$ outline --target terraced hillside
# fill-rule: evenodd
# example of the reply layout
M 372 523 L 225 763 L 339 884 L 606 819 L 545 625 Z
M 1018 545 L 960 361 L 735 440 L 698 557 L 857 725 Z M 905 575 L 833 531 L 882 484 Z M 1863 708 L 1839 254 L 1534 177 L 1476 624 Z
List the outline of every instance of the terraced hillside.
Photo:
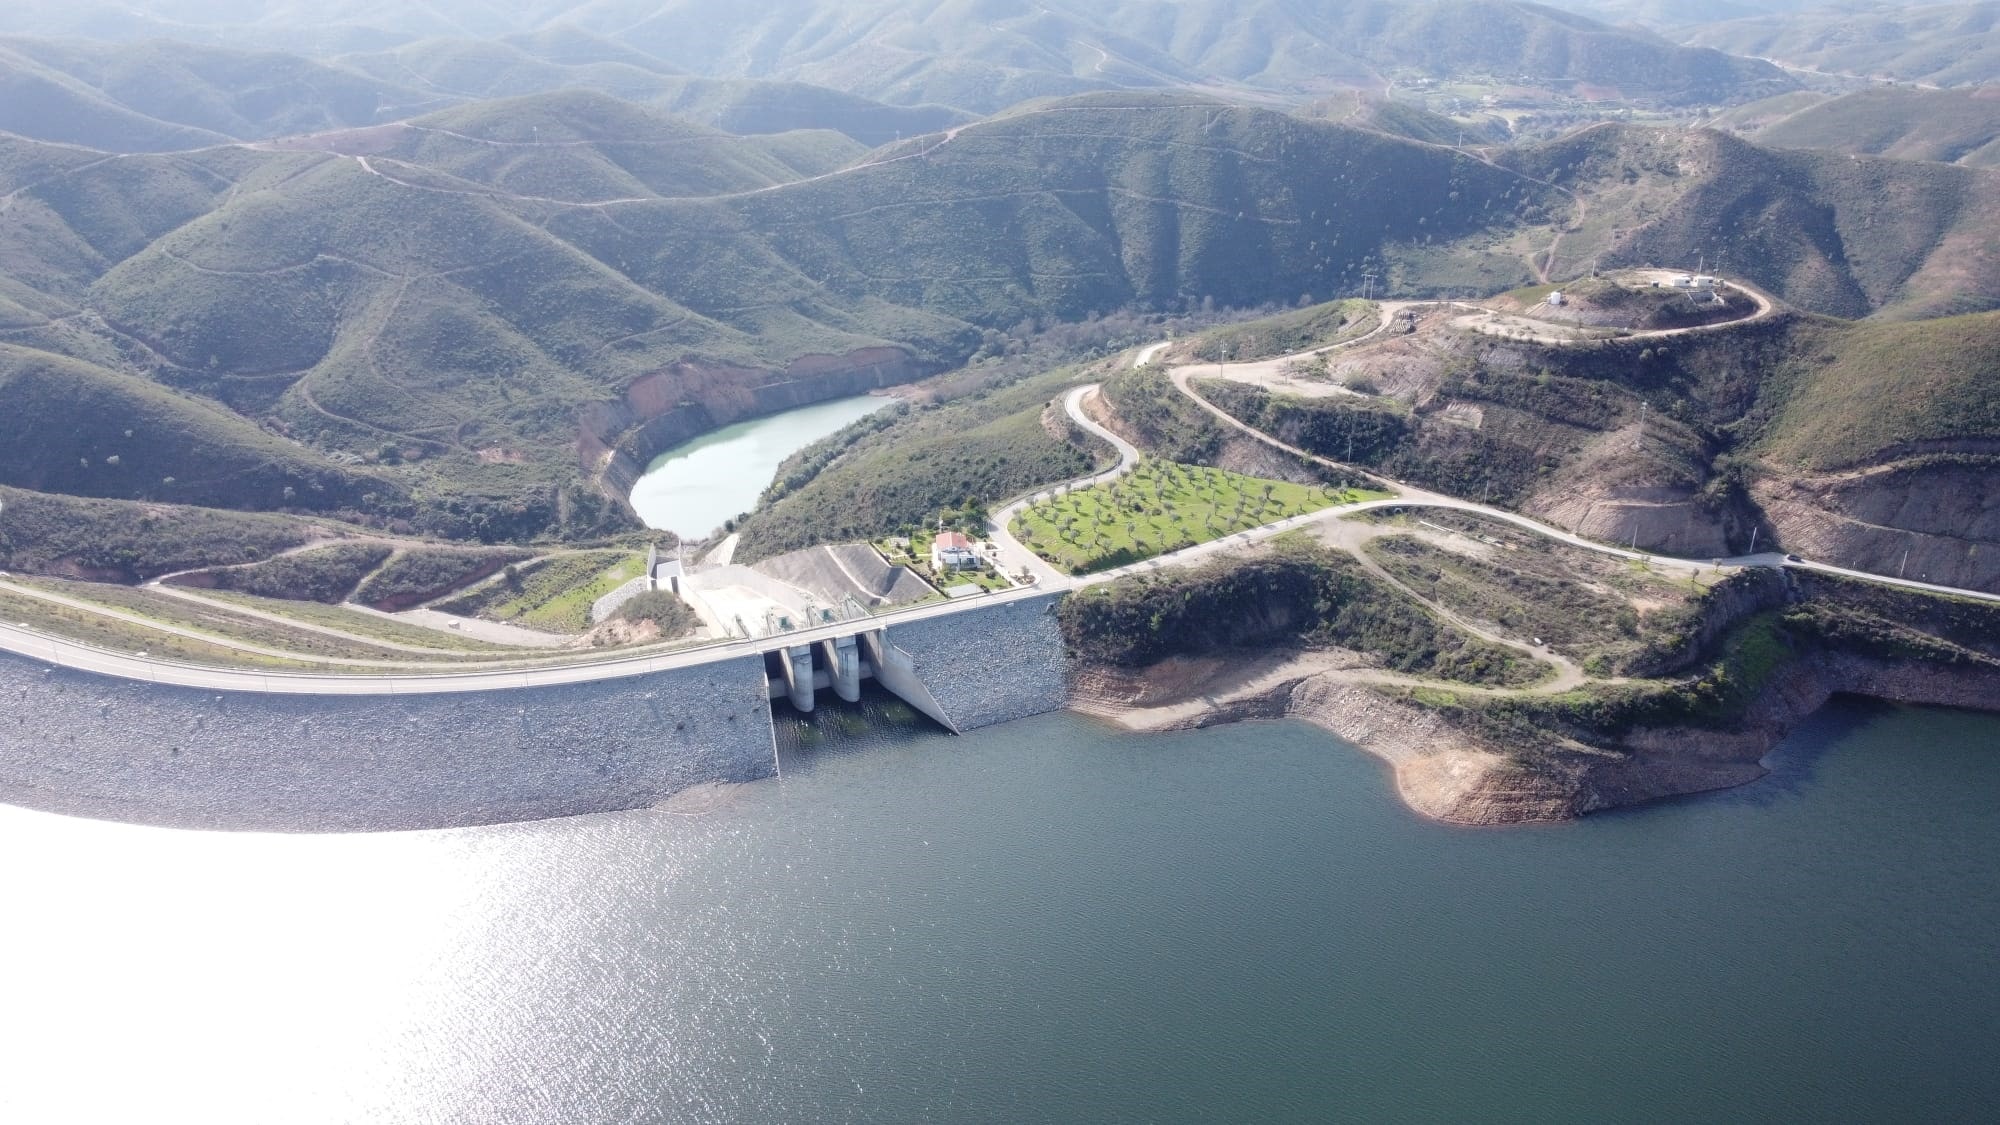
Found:
M 2000 590 L 2000 412 L 2000 312 L 1916 322 L 1843 322 L 1785 312 L 1741 325 L 1559 345 L 1471 334 L 1449 310 L 1422 313 L 1408 334 L 1392 334 L 1269 378 L 1265 365 L 1244 365 L 1225 380 L 1206 362 L 1186 367 L 1195 391 L 1246 422 L 1307 451 L 1461 497 L 1504 504 L 1585 536 L 1688 557 L 1734 556 L 1759 545 L 1882 573 L 1972 588 Z M 1166 381 L 1134 372 L 1112 382 L 1121 415 L 1139 420 L 1178 397 Z M 1208 461 L 1212 446 L 1174 440 L 1179 427 L 1130 426 L 1149 449 Z

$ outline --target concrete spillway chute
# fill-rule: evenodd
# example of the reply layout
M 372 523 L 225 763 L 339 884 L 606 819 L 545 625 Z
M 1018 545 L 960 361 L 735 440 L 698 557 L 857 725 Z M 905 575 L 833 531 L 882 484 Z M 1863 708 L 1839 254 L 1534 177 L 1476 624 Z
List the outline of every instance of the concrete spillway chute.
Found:
M 889 641 L 885 630 L 878 629 L 858 635 L 860 646 L 878 683 L 902 700 L 954 733 L 959 733 L 959 729 L 921 680 L 912 657 Z

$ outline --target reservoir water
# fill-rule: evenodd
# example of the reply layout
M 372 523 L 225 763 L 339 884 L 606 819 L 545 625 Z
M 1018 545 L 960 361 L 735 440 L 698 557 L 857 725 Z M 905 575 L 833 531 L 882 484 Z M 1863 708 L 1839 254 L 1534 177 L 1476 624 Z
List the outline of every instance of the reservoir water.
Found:
M 357 837 L 257 837 L 166 832 L 0 809 L 8 1017 L 0 1022 L 0 1120 L 193 1122 L 1492 1121 L 1990 1120 L 2000 1089 L 1993 1053 L 2000 1010 L 2000 719 L 1843 703 L 1816 718 L 1778 753 L 1774 778 L 1740 790 L 1547 827 L 1468 831 L 1423 822 L 1394 801 L 1378 763 L 1302 724 L 1247 725 L 1169 736 L 1123 736 L 1073 716 L 1051 716 L 954 738 L 906 726 L 852 740 L 789 730 L 783 779 L 703 795 L 681 808 L 488 829 Z
M 898 400 L 890 397 L 865 395 L 820 403 L 730 425 L 655 457 L 629 496 L 635 511 L 650 528 L 669 530 L 687 539 L 705 538 L 727 521 L 752 508 L 786 456 Z

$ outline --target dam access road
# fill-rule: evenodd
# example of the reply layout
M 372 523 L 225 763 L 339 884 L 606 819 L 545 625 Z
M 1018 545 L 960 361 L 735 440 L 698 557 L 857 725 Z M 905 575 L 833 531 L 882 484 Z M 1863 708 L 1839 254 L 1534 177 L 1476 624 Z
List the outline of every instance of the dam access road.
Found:
M 1256 373 L 1299 359 L 1357 346 L 1376 338 L 1408 309 L 1437 306 L 1438 302 L 1397 301 L 1380 303 L 1378 325 L 1353 339 L 1281 357 L 1234 364 L 1179 365 L 1168 371 L 1174 387 L 1221 423 L 1292 456 L 1369 479 L 1392 497 L 1326 508 L 1110 570 L 1079 576 L 1064 575 L 1018 541 L 1008 526 L 1028 506 L 1053 495 L 1056 487 L 1075 488 L 1111 481 L 1133 470 L 1142 454 L 1135 446 L 1090 416 L 1085 406 L 1099 391 L 1098 383 L 1074 388 L 1062 399 L 1065 412 L 1077 426 L 1113 447 L 1119 457 L 1112 467 L 1015 499 L 995 514 L 988 529 L 1002 566 L 1034 575 L 1034 585 L 965 599 L 931 603 L 886 612 L 863 621 L 844 621 L 769 637 L 724 642 L 675 651 L 517 669 L 395 674 L 270 672 L 197 665 L 78 643 L 13 622 L 0 622 L 0 650 L 59 666 L 120 678 L 196 689 L 275 694 L 363 696 L 427 695 L 535 688 L 607 681 L 735 659 L 832 640 L 855 632 L 931 620 L 993 605 L 1082 589 L 1130 575 L 1193 563 L 1298 529 L 1381 509 L 1433 509 L 1457 511 L 1492 519 L 1559 543 L 1666 569 L 1687 570 L 1788 567 L 1943 595 L 2000 603 L 2000 595 L 1869 573 L 1773 552 L 1719 559 L 1693 559 L 1643 552 L 1588 539 L 1511 511 L 1426 490 L 1313 454 L 1245 424 L 1200 395 L 1191 382 L 1196 373 L 1254 380 Z M 1130 361 L 1135 368 L 1154 361 L 1172 342 L 1161 341 L 1137 350 Z M 1751 320 L 1771 314 L 1769 299 L 1753 292 L 1759 306 Z M 1727 324 L 1660 331 L 1662 335 L 1722 328 Z

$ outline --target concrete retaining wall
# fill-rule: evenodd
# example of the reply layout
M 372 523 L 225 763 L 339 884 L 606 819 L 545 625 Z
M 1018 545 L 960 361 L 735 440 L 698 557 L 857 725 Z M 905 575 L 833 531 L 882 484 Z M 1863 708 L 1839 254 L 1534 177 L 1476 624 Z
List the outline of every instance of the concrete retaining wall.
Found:
M 773 740 L 763 660 L 746 658 L 600 683 L 447 695 L 361 697 L 268 695 L 191 690 L 96 676 L 0 652 L 0 801 L 67 814 L 188 828 L 291 831 L 340 831 L 432 828 L 516 821 L 643 807 L 696 783 L 752 781 L 774 773 Z
M 589 613 L 589 621 L 592 625 L 603 623 L 633 598 L 652 589 L 653 579 L 648 575 L 641 575 L 595 600 Z

